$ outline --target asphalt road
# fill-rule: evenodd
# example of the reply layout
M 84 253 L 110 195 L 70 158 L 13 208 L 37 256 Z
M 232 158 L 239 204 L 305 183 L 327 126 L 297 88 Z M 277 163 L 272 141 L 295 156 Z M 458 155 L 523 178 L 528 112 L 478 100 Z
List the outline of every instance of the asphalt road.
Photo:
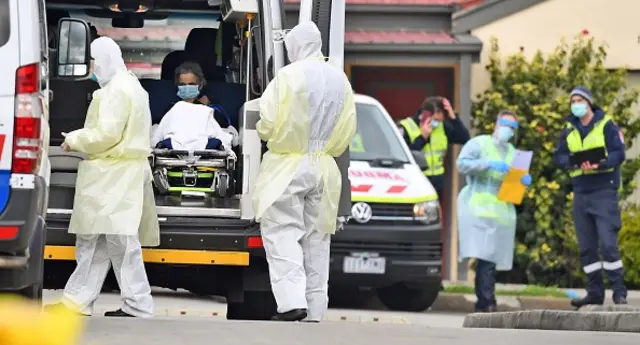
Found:
M 340 344 L 357 345 L 399 344 L 408 345 L 471 345 L 476 344 L 507 345 L 601 345 L 607 343 L 619 345 L 636 345 L 640 343 L 640 334 L 507 330 L 465 329 L 461 328 L 464 315 L 433 313 L 402 313 L 367 309 L 332 309 L 328 312 L 326 320 L 320 324 L 228 321 L 224 319 L 225 304 L 213 298 L 195 296 L 185 292 L 170 292 L 154 289 L 157 317 L 149 319 L 106 318 L 100 315 L 105 311 L 116 309 L 121 305 L 116 294 L 102 294 L 97 303 L 94 317 L 88 318 L 81 345 L 119 345 L 124 344 L 147 345 L 205 344 L 232 345 L 295 345 L 336 345 Z M 45 291 L 45 302 L 55 302 L 61 291 Z
M 356 305 L 341 309 L 331 308 L 325 316 L 325 320 L 346 323 L 374 323 L 397 324 L 412 324 L 427 325 L 437 327 L 451 327 L 460 328 L 465 315 L 459 314 L 425 313 L 393 312 L 383 310 L 373 302 L 366 305 Z M 210 319 L 225 320 L 226 310 L 226 305 L 223 300 L 217 298 L 197 296 L 187 292 L 175 292 L 171 290 L 153 288 L 156 311 L 156 318 L 179 318 L 200 319 L 205 318 Z M 103 315 L 105 311 L 118 309 L 121 305 L 119 295 L 111 293 L 103 293 L 97 302 L 94 312 L 94 316 Z M 45 290 L 44 297 L 45 304 L 57 302 L 63 290 Z
M 125 344 L 148 345 L 202 344 L 239 345 L 301 345 L 337 345 L 341 344 L 356 345 L 398 344 L 409 345 L 471 345 L 475 344 L 512 345 L 600 345 L 609 343 L 619 345 L 637 345 L 640 340 L 640 335 L 633 334 L 576 332 L 531 331 L 521 330 L 493 330 L 442 328 L 428 327 L 423 325 L 373 324 L 330 322 L 315 324 L 268 322 L 214 321 L 201 318 L 160 318 L 143 320 L 109 319 L 102 317 L 91 318 L 81 345 L 118 345 Z

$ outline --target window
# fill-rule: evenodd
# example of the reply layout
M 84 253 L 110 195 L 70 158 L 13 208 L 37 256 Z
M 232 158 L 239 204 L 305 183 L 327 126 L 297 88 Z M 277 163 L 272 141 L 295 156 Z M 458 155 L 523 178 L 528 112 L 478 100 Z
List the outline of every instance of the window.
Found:
M 0 0 L 0 47 L 4 46 L 8 42 L 11 32 L 10 15 L 9 0 Z
M 202 27 L 219 28 L 218 16 L 214 14 L 196 15 L 185 13 L 180 14 L 172 13 L 166 19 L 146 20 L 143 28 L 116 28 L 112 27 L 111 19 L 92 17 L 81 11 L 71 11 L 71 17 L 82 19 L 95 27 L 98 35 L 112 38 L 120 45 L 126 65 L 139 78 L 161 79 L 161 67 L 165 57 L 171 52 L 184 50 L 186 38 L 192 29 Z
M 378 106 L 370 104 L 360 103 L 356 103 L 357 115 L 357 129 L 356 134 L 350 146 L 350 156 L 352 160 L 361 161 L 372 161 L 378 159 L 391 159 L 405 162 L 409 161 L 401 143 L 396 128 L 385 119 L 385 115 Z

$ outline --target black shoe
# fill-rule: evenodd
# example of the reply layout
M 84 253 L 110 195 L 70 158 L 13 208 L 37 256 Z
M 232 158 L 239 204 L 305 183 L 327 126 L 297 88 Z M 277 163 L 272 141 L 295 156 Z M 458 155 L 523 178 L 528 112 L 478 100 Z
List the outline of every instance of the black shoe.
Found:
M 129 314 L 125 312 L 121 309 L 117 309 L 119 310 L 112 311 L 108 311 L 104 313 L 104 316 L 107 317 L 136 317 L 133 315 Z
M 273 316 L 271 320 L 274 321 L 287 321 L 289 322 L 300 321 L 307 317 L 307 310 L 305 309 L 294 309 L 284 313 L 278 313 L 277 315 Z
M 43 307 L 43 311 L 46 312 L 54 312 L 57 310 L 63 310 L 68 311 L 77 315 L 78 316 L 89 316 L 84 314 L 83 314 L 72 309 L 68 307 L 64 304 L 60 302 L 58 303 L 46 305 Z
M 603 305 L 604 301 L 604 298 L 600 298 L 588 295 L 586 297 L 573 299 L 571 301 L 571 305 L 576 308 L 580 308 L 587 305 Z
M 628 303 L 626 298 L 624 297 L 613 297 L 613 300 L 614 304 L 619 305 L 627 305 Z
M 484 308 L 476 308 L 475 311 L 477 313 L 489 313 L 496 312 L 497 310 L 497 306 L 495 305 L 491 305 L 491 306 Z

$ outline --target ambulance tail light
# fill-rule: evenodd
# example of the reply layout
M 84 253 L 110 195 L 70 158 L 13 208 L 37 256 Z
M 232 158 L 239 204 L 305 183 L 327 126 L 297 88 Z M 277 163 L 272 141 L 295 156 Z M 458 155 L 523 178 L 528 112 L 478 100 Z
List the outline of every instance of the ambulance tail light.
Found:
M 41 121 L 43 113 L 42 105 L 40 97 L 40 67 L 38 63 L 18 67 L 16 74 L 13 150 L 12 172 L 20 174 L 36 174 L 39 167 L 38 165 L 41 153 Z
M 262 248 L 263 246 L 262 236 L 252 236 L 247 239 L 247 248 Z

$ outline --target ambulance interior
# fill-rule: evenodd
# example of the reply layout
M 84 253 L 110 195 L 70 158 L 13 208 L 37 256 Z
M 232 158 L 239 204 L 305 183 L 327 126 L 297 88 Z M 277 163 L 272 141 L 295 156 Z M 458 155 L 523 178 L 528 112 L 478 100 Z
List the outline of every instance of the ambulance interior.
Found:
M 88 21 L 95 35 L 112 37 L 121 46 L 125 63 L 138 77 L 142 86 L 149 93 L 152 124 L 158 124 L 172 104 L 179 101 L 175 79 L 175 69 L 185 61 L 197 62 L 202 69 L 207 83 L 202 92 L 224 114 L 231 126 L 242 132 L 244 102 L 259 97 L 265 86 L 261 81 L 266 72 L 261 64 L 263 50 L 258 15 L 252 21 L 222 22 L 219 6 L 211 6 L 207 0 L 191 1 L 170 0 L 140 1 L 46 0 L 49 26 L 55 26 L 59 18 L 68 16 Z M 240 137 L 240 144 L 234 147 L 232 156 L 217 152 L 169 152 L 156 149 L 149 162 L 159 166 L 154 173 L 154 185 L 160 185 L 155 172 L 163 171 L 176 181 L 187 183 L 189 188 L 155 191 L 159 216 L 210 216 L 232 218 L 250 218 L 242 214 L 241 195 L 248 192 L 247 186 L 243 187 L 243 181 L 250 173 L 243 168 L 243 156 L 260 157 L 263 148 L 256 134 L 250 145 L 242 145 L 242 137 L 247 137 L 246 131 Z M 50 80 L 52 96 L 50 106 L 50 155 L 52 170 L 49 209 L 63 213 L 72 209 L 74 189 L 78 163 L 85 158 L 82 154 L 61 152 L 60 146 L 64 139 L 61 133 L 82 128 L 92 93 L 99 88 L 98 82 L 90 80 L 76 81 Z M 229 172 L 226 181 L 220 181 L 218 171 Z M 49 59 L 56 59 L 56 51 L 52 48 Z M 210 189 L 216 193 L 204 193 L 202 189 Z M 211 185 L 215 173 L 217 185 Z M 251 36 L 246 34 L 251 26 Z M 225 191 L 215 186 L 225 186 Z

